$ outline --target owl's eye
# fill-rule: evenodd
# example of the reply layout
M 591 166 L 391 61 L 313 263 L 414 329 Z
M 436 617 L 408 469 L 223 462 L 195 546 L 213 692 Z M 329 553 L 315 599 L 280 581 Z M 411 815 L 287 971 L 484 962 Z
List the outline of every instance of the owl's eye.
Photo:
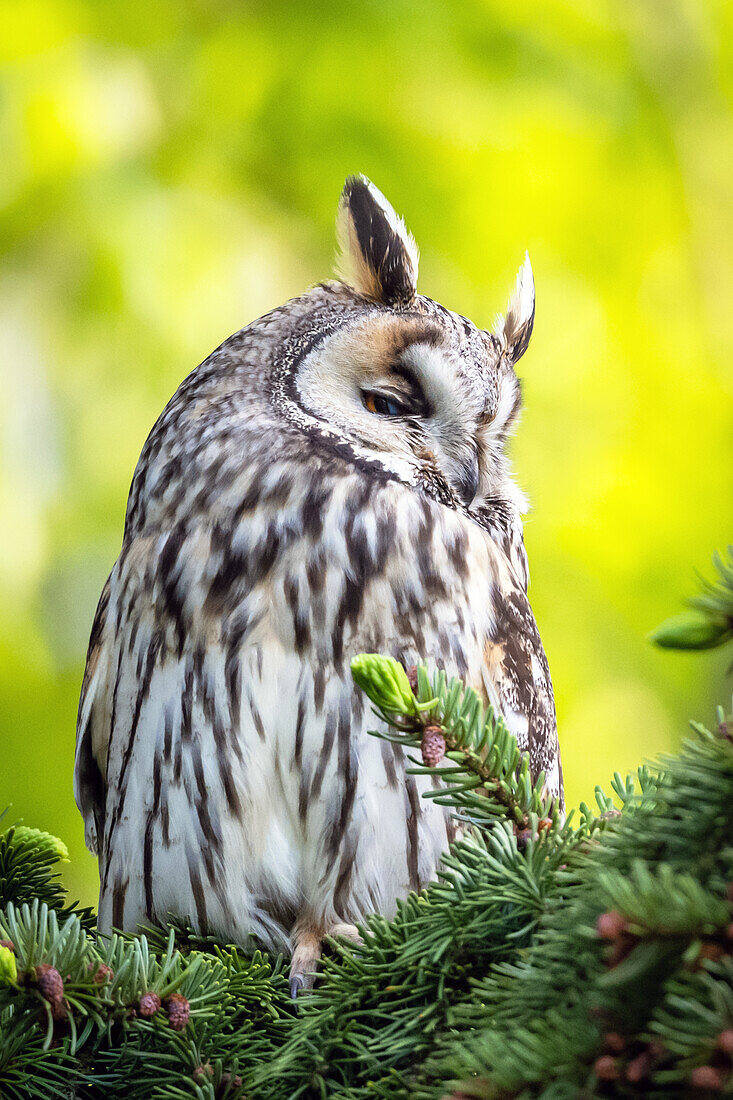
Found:
M 394 398 L 377 393 L 369 392 L 364 394 L 364 402 L 365 406 L 370 412 L 385 416 L 389 416 L 393 417 L 405 415 L 407 411 L 403 404 Z

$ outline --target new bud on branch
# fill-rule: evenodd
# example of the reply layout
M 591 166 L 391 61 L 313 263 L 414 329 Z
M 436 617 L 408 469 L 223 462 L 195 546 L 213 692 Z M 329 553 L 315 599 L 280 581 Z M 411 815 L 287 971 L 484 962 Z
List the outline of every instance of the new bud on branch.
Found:
M 21 825 L 15 825 L 13 832 L 14 839 L 17 845 L 26 847 L 35 850 L 41 857 L 60 862 L 69 862 L 68 848 L 64 842 L 54 835 L 38 829 Z
M 713 554 L 713 564 L 718 575 L 712 582 L 701 578 L 702 590 L 700 594 L 688 600 L 689 611 L 666 620 L 650 635 L 651 641 L 660 647 L 684 650 L 702 650 L 712 648 L 733 640 L 733 546 L 729 546 L 726 554 Z
M 406 672 L 402 665 L 391 657 L 375 654 L 363 653 L 353 658 L 350 666 L 354 681 L 365 693 L 374 705 L 385 712 L 395 714 L 414 715 L 417 711 L 416 701 Z
M 17 966 L 14 952 L 9 948 L 5 946 L 0 946 L 0 985 L 17 984 Z
M 705 615 L 695 610 L 666 619 L 649 637 L 657 645 L 663 648 L 693 650 L 713 648 L 728 640 L 733 634 L 733 627 L 730 620 L 722 615 L 717 616 L 710 613 Z

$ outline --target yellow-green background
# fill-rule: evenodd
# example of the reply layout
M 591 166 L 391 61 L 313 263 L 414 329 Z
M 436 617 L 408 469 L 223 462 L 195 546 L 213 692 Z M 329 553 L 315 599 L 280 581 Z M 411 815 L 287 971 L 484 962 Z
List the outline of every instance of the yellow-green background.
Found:
M 331 271 L 335 204 L 345 175 L 365 171 L 406 217 L 422 249 L 420 290 L 487 326 L 504 305 L 525 248 L 530 250 L 537 284 L 537 319 L 532 345 L 521 365 L 527 407 L 513 451 L 519 476 L 534 505 L 525 527 L 533 579 L 531 594 L 554 675 L 569 799 L 591 798 L 595 783 L 677 744 L 691 715 L 709 721 L 727 691 L 723 655 L 667 655 L 650 648 L 645 635 L 694 588 L 693 567 L 709 571 L 709 553 L 731 539 L 733 503 L 732 6 L 723 0 L 485 0 L 348 3 L 102 2 L 98 0 L 12 0 L 0 4 L 0 735 L 0 808 L 66 838 L 74 860 L 66 875 L 74 892 L 94 901 L 95 873 L 71 794 L 75 710 L 88 632 L 98 593 L 119 549 L 124 507 L 133 468 L 149 428 L 180 379 L 232 331 Z

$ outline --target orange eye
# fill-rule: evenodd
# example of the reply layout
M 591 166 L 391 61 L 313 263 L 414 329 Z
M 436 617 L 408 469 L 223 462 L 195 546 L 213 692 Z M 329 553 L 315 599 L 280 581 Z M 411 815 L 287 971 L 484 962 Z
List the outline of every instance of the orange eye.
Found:
M 397 417 L 406 415 L 407 410 L 403 404 L 396 399 L 379 394 L 366 392 L 363 396 L 364 405 L 370 412 L 389 417 Z

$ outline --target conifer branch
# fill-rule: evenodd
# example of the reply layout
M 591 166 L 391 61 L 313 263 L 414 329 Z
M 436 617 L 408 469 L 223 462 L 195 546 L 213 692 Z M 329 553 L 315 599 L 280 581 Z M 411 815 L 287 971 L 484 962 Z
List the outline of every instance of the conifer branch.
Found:
M 431 677 L 423 664 L 411 670 L 412 686 L 403 668 L 392 658 L 363 653 L 352 662 L 352 676 L 374 704 L 375 713 L 389 728 L 385 731 L 371 730 L 372 735 L 399 745 L 405 750 L 419 750 L 422 757 L 408 756 L 412 766 L 408 773 L 438 777 L 441 785 L 423 796 L 454 809 L 462 822 L 485 827 L 505 818 L 519 833 L 555 826 L 560 815 L 556 800 L 544 793 L 544 772 L 532 780 L 528 753 L 521 753 L 503 718 L 490 705 L 484 708 L 476 692 L 456 678 L 449 680 L 442 669 Z M 399 691 L 388 690 L 393 683 L 400 683 Z
M 397 904 L 395 917 L 366 916 L 359 945 L 334 940 L 314 992 L 292 1007 L 284 963 L 195 932 L 186 922 L 105 939 L 95 935 L 91 911 L 68 905 L 57 871 L 67 852 L 55 837 L 17 825 L 0 836 L 0 1094 L 13 1100 L 124 1100 L 238 1100 L 323 1100 L 441 1100 L 445 1097 L 508 1100 L 512 1098 L 712 1096 L 733 1089 L 733 719 L 720 710 L 717 731 L 697 724 L 680 752 L 629 777 L 613 776 L 611 796 L 596 789 L 597 812 L 584 805 L 564 822 L 500 717 L 460 682 L 421 667 L 409 673 L 388 658 L 362 654 L 353 673 L 372 701 L 382 727 L 373 733 L 406 749 L 413 774 L 431 777 L 426 795 L 453 811 L 464 833 L 447 852 L 437 881 Z M 721 583 L 695 611 L 720 615 L 729 578 L 724 565 Z
M 659 647 L 686 650 L 706 649 L 721 646 L 733 639 L 733 545 L 728 545 L 726 553 L 715 552 L 712 559 L 718 578 L 711 582 L 700 576 L 701 593 L 687 600 L 688 612 L 667 619 L 650 635 L 650 639 Z

